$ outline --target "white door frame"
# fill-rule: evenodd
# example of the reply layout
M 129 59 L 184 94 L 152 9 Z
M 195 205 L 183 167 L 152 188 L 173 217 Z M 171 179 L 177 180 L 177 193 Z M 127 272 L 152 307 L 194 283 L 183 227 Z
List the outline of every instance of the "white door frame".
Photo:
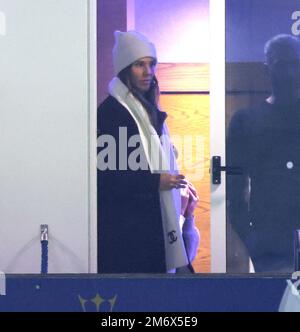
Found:
M 215 155 L 220 156 L 223 164 L 225 163 L 225 139 L 226 135 L 225 128 L 225 0 L 210 0 L 210 23 L 211 47 L 210 70 L 210 152 L 211 156 Z M 226 177 L 223 171 L 221 175 L 221 184 L 217 185 L 211 184 L 211 273 L 226 273 Z
M 89 241 L 89 250 L 88 265 L 89 273 L 97 273 L 97 0 L 88 0 L 89 20 L 89 44 L 88 48 L 89 56 L 88 72 L 89 78 L 89 134 L 89 159 L 90 163 L 89 168 L 89 235 L 88 233 Z

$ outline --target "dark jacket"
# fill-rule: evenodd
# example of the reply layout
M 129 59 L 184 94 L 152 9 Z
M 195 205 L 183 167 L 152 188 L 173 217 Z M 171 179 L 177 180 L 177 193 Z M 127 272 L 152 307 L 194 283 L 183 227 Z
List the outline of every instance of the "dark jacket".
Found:
M 119 149 L 123 147 L 124 141 L 119 145 L 119 127 L 126 127 L 128 140 L 133 135 L 139 135 L 136 123 L 127 110 L 114 98 L 110 96 L 98 107 L 97 135 L 111 135 L 115 140 L 116 144 L 117 170 L 98 170 L 97 188 L 98 192 L 98 273 L 166 273 L 163 232 L 159 196 L 159 185 L 160 175 L 151 173 L 149 169 L 145 170 L 118 170 L 119 158 Z M 136 147 L 127 149 L 128 156 Z M 98 152 L 106 148 L 106 147 L 98 148 Z

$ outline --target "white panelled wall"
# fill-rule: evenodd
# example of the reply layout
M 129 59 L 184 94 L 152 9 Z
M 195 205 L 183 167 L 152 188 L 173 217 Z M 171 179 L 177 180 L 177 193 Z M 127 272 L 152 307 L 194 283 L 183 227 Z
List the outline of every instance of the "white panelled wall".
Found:
M 88 272 L 95 269 L 95 240 L 88 238 L 91 232 L 95 238 L 95 209 L 90 210 L 95 201 L 93 182 L 96 183 L 93 167 L 94 142 L 93 138 L 95 118 L 95 78 L 92 70 L 95 48 L 94 27 L 94 1 L 80 0 L 0 0 L 0 11 L 5 23 L 5 34 L 0 34 L 0 195 L 0 270 L 6 273 L 39 273 L 41 261 L 40 234 L 40 224 L 49 224 L 49 273 L 71 273 Z

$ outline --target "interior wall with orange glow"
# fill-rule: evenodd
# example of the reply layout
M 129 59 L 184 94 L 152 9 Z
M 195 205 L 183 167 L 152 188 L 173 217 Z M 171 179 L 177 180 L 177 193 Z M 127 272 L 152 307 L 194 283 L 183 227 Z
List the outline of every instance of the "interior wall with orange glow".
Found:
M 184 155 L 185 158 L 190 158 L 195 166 L 194 172 L 198 172 L 200 176 L 194 176 L 197 180 L 191 181 L 197 190 L 200 200 L 198 205 L 195 211 L 196 225 L 200 232 L 201 236 L 201 240 L 196 259 L 193 263 L 195 272 L 202 273 L 210 272 L 210 186 L 209 163 L 210 159 L 209 142 L 209 94 L 162 94 L 160 100 L 161 108 L 168 113 L 167 123 L 171 136 L 176 135 L 183 137 L 187 135 L 192 135 L 193 141 L 192 154 L 188 156 Z M 183 161 L 181 160 L 183 151 L 179 151 L 178 164 L 183 166 L 179 171 L 191 180 L 193 173 L 184 167 Z M 196 148 L 203 149 L 203 154 L 200 160 L 196 160 Z M 196 139 L 197 135 L 202 137 L 203 146 L 196 146 Z

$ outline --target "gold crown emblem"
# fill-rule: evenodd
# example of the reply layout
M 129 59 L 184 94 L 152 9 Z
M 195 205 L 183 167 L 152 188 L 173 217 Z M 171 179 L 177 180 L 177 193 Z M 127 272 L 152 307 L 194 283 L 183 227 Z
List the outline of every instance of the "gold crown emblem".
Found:
M 98 292 L 93 298 L 86 299 L 79 295 L 78 296 L 82 309 L 85 312 L 87 312 L 87 307 L 88 303 L 93 303 L 95 306 L 96 312 L 100 312 L 101 307 L 103 308 L 104 303 L 109 305 L 109 312 L 112 312 L 115 305 L 117 299 L 117 295 L 116 295 L 112 298 L 108 299 L 102 298 Z

